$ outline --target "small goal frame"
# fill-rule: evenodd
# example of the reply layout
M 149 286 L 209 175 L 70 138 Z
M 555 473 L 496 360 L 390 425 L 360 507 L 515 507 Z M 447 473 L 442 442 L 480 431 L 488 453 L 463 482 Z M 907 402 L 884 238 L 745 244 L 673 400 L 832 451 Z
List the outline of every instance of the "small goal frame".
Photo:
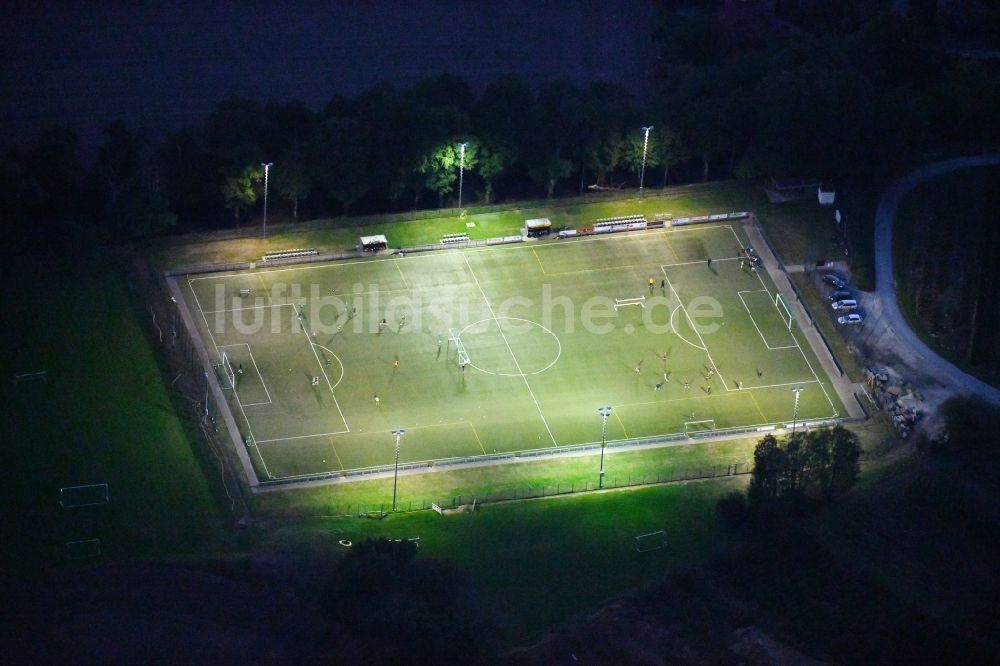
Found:
M 666 532 L 662 530 L 655 531 L 634 537 L 634 546 L 637 553 L 649 552 L 666 548 L 668 544 Z
M 697 436 L 701 436 L 709 434 L 716 430 L 716 424 L 714 419 L 705 419 L 703 420 L 684 421 L 684 427 L 685 435 L 690 438 Z M 700 424 L 710 424 L 707 428 L 703 427 L 694 427 Z
M 644 309 L 645 309 L 645 296 L 638 296 L 640 297 L 622 299 L 615 297 L 614 309 L 617 311 L 619 308 L 633 305 L 637 305 Z

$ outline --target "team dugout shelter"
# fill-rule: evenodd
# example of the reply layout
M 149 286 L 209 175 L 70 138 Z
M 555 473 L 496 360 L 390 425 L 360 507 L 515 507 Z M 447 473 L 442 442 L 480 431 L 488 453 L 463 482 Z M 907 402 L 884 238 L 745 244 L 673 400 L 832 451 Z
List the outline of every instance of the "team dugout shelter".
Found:
M 365 236 L 360 236 L 360 247 L 363 252 L 377 252 L 386 249 L 388 245 L 386 237 L 380 234 L 379 235 Z
M 538 218 L 526 220 L 525 227 L 526 235 L 529 237 L 537 237 L 546 236 L 551 233 L 552 227 L 550 220 L 547 218 Z

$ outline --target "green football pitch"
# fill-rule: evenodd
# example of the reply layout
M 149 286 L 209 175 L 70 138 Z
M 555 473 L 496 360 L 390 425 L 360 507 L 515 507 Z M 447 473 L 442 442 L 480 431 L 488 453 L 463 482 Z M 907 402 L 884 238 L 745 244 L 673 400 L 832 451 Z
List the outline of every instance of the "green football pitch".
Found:
M 571 447 L 601 441 L 601 406 L 613 407 L 606 424 L 608 442 L 788 423 L 793 411 L 793 387 L 801 386 L 798 420 L 819 420 L 837 416 L 845 410 L 804 338 L 776 297 L 776 290 L 765 271 L 750 271 L 738 257 L 746 243 L 740 227 L 714 225 L 465 249 L 188 277 L 189 302 L 237 423 L 262 480 L 391 466 L 395 449 L 394 429 L 405 428 L 399 462 L 409 463 Z

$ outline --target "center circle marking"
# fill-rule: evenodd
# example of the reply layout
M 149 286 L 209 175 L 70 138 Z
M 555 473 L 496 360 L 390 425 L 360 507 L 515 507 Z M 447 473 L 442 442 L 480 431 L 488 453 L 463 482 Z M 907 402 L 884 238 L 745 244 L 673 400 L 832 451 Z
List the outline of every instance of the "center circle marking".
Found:
M 530 372 L 514 373 L 496 372 L 488 370 L 476 365 L 471 359 L 469 365 L 481 372 L 497 376 L 514 377 L 522 377 L 539 374 L 549 369 L 558 361 L 561 356 L 561 343 L 558 337 L 554 332 L 542 325 L 534 321 L 522 318 L 514 317 L 493 317 L 479 320 L 468 325 L 459 332 L 459 339 L 467 331 L 472 328 L 481 324 L 489 322 L 495 322 L 499 329 L 501 320 L 505 320 L 523 322 L 536 327 L 547 333 L 555 340 L 557 347 L 555 358 L 545 366 L 537 370 Z

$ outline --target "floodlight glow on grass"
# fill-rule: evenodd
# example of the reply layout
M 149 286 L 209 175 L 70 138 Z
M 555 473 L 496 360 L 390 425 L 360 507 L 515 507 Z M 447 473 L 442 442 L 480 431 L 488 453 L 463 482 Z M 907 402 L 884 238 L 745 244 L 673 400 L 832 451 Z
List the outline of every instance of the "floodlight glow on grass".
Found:
M 269 162 L 267 163 L 261 163 L 261 165 L 264 169 L 265 173 L 265 195 L 264 200 L 263 225 L 262 238 L 266 240 L 267 208 L 268 198 L 268 186 L 269 170 L 272 165 L 273 167 L 273 162 Z
M 639 189 L 640 195 L 642 194 L 644 185 L 644 173 L 647 153 L 649 132 L 653 129 L 653 126 L 649 126 L 641 128 L 644 133 L 644 140 L 642 164 L 640 174 L 640 184 Z
M 606 424 L 608 418 L 612 412 L 612 406 L 603 406 L 598 409 L 599 414 L 602 416 L 602 442 L 600 462 L 599 481 L 599 488 L 603 488 L 604 468 L 604 454 L 606 442 Z

